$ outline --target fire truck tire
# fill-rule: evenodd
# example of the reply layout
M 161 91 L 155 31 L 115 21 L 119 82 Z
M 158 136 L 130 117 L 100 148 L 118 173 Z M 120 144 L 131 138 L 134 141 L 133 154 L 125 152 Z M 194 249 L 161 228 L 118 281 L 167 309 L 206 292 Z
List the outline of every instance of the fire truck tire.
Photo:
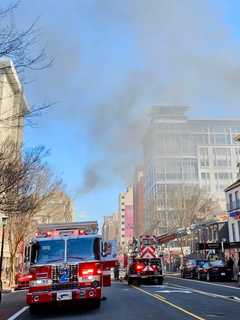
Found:
M 132 279 L 130 278 L 128 278 L 128 285 L 132 285 Z
M 158 278 L 158 285 L 162 285 L 163 283 L 163 279 L 162 278 Z
M 94 309 L 96 309 L 100 308 L 101 304 L 101 300 L 100 299 L 96 299 L 96 300 L 91 301 L 91 304 Z
M 39 306 L 40 305 L 33 305 L 35 304 L 29 306 L 30 315 L 31 313 L 33 315 L 38 313 L 40 309 Z

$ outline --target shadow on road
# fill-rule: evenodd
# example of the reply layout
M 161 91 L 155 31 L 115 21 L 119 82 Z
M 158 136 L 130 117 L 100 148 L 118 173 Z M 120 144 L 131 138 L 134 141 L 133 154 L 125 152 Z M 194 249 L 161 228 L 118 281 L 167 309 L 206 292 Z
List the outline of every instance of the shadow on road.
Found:
M 76 303 L 72 304 L 64 303 L 65 304 L 61 304 L 41 306 L 32 312 L 30 312 L 31 316 L 31 319 L 49 319 L 53 318 L 55 319 L 56 317 L 64 319 L 70 318 L 73 316 L 81 316 L 92 315 L 99 312 L 96 310 L 98 309 L 95 305 L 87 303 Z

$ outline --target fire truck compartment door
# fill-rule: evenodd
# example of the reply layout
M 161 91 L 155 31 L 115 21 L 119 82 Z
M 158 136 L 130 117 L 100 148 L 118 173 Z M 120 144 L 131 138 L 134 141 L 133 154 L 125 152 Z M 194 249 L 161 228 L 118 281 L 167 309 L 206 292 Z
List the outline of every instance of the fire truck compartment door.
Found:
M 111 285 L 111 268 L 114 268 L 116 264 L 117 258 L 116 241 L 112 240 L 108 241 L 103 241 L 102 239 L 101 244 L 101 260 L 103 267 L 103 286 L 106 287 Z

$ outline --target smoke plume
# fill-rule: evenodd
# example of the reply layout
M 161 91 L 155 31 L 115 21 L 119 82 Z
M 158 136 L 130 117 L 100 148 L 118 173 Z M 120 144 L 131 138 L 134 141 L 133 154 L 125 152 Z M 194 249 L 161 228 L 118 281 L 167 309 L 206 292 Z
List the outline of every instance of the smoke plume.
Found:
M 142 159 L 142 139 L 148 123 L 147 113 L 152 105 L 184 105 L 192 107 L 191 116 L 209 118 L 236 117 L 240 95 L 240 58 L 239 42 L 232 26 L 227 24 L 229 16 L 237 9 L 227 1 L 189 0 L 135 0 L 127 1 L 97 0 L 95 1 L 74 1 L 66 8 L 66 16 L 69 23 L 64 22 L 65 28 L 64 49 L 58 31 L 51 28 L 51 38 L 55 39 L 51 50 L 56 59 L 56 66 L 50 78 L 51 88 L 55 95 L 63 99 L 63 107 L 57 116 L 82 129 L 77 133 L 79 144 L 87 138 L 88 148 L 87 153 L 90 160 L 83 175 L 82 184 L 79 188 L 79 194 L 91 192 L 95 188 L 111 184 L 115 176 L 130 182 L 134 166 Z M 42 86 L 42 90 L 49 89 L 48 79 Z M 64 84 L 64 92 L 60 89 L 62 80 Z M 44 37 L 48 38 L 49 33 L 47 31 Z

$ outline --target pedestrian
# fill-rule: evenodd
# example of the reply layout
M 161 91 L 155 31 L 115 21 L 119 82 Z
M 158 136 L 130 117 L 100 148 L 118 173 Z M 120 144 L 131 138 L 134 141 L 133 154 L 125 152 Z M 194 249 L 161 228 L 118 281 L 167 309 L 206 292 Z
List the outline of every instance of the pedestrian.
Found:
M 233 271 L 234 261 L 232 257 L 230 255 L 227 261 L 227 267 L 231 269 L 231 277 L 233 277 Z
M 120 267 L 119 263 L 117 263 L 114 269 L 114 278 L 115 280 L 119 280 L 119 267 Z

